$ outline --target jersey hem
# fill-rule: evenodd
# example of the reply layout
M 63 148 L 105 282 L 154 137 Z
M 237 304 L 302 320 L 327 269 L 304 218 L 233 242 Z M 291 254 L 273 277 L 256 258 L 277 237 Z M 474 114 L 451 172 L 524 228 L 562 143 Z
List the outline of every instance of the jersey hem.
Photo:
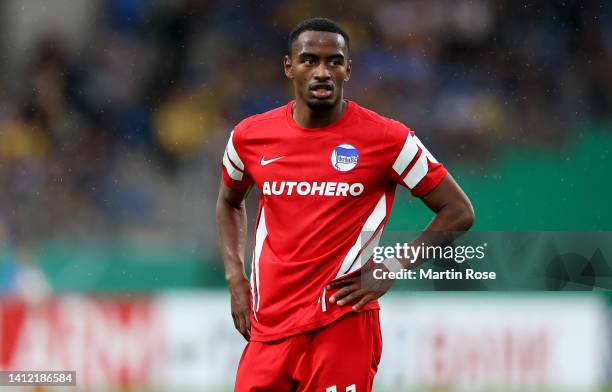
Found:
M 306 332 L 326 326 L 336 321 L 347 314 L 354 312 L 355 313 L 360 313 L 373 310 L 381 310 L 377 301 L 376 304 L 370 307 L 367 306 L 355 312 L 351 307 L 347 307 L 347 310 L 333 315 L 331 317 L 293 328 L 283 332 L 272 334 L 268 334 L 261 336 L 251 335 L 250 341 L 263 342 L 269 342 L 283 339 Z

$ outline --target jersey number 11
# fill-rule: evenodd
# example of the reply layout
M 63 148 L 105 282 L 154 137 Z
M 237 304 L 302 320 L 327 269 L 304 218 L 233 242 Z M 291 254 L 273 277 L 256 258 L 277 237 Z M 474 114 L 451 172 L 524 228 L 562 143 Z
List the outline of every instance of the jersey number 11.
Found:
M 345 392 L 356 392 L 356 385 L 354 384 L 350 385 L 345 388 Z M 331 386 L 326 388 L 326 392 L 337 392 L 337 386 L 335 385 Z

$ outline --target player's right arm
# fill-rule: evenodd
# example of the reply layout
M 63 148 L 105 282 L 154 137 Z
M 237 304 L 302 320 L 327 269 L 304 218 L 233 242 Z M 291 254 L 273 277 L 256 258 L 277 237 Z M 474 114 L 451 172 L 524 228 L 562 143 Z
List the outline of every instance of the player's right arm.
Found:
M 223 156 L 222 167 L 222 176 L 216 209 L 217 222 L 221 253 L 224 263 L 226 281 L 231 294 L 231 312 L 235 327 L 244 337 L 248 341 L 250 337 L 250 285 L 245 273 L 244 264 L 245 249 L 247 238 L 247 221 L 245 200 L 254 183 L 248 173 L 246 161 L 242 159 L 245 155 L 242 146 L 241 130 L 243 129 L 243 124 L 239 124 L 231 133 Z
M 245 200 L 251 188 L 237 189 L 231 188 L 221 181 L 216 208 L 216 216 L 221 252 L 224 263 L 225 277 L 231 295 L 231 312 L 235 327 L 244 337 L 248 341 L 250 337 L 250 285 L 245 273 L 244 264 L 244 257 L 247 238 L 247 221 Z

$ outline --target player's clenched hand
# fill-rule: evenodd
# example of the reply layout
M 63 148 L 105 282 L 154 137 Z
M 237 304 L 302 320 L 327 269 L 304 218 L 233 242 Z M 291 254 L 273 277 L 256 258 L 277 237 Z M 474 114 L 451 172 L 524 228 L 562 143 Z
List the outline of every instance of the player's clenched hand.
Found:
M 387 276 L 381 272 L 388 271 L 386 267 L 382 264 L 375 263 L 370 259 L 362 268 L 360 274 L 340 279 L 329 284 L 326 288 L 329 290 L 340 287 L 340 289 L 330 297 L 329 301 L 340 306 L 350 304 L 354 304 L 352 309 L 358 310 L 371 301 L 379 298 L 386 293 L 395 281 L 391 279 L 377 279 L 376 276 L 380 277 Z M 376 275 L 375 270 L 380 270 Z
M 231 301 L 231 312 L 235 328 L 236 328 L 248 342 L 250 338 L 250 330 L 251 326 L 250 321 L 250 286 L 248 280 L 243 276 L 233 281 L 228 281 L 228 286 L 230 291 Z

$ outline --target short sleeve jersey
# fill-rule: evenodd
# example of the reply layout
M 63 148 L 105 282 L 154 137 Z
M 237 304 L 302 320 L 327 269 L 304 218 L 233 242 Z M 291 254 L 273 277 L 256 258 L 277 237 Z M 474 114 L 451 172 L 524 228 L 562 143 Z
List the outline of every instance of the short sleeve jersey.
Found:
M 223 182 L 231 188 L 243 189 L 253 185 L 260 189 L 259 210 L 255 225 L 251 275 L 251 340 L 266 341 L 279 339 L 326 325 L 352 310 L 351 306 L 340 306 L 330 303 L 326 285 L 335 279 L 358 270 L 371 256 L 389 216 L 397 184 L 407 187 L 414 196 L 421 197 L 432 191 L 446 175 L 446 170 L 423 145 L 413 132 L 401 123 L 366 109 L 348 100 L 347 108 L 339 120 L 328 126 L 320 128 L 302 128 L 293 120 L 292 111 L 293 103 L 243 120 L 231 133 L 223 158 L 222 169 Z M 378 308 L 378 301 L 371 301 L 363 310 Z

